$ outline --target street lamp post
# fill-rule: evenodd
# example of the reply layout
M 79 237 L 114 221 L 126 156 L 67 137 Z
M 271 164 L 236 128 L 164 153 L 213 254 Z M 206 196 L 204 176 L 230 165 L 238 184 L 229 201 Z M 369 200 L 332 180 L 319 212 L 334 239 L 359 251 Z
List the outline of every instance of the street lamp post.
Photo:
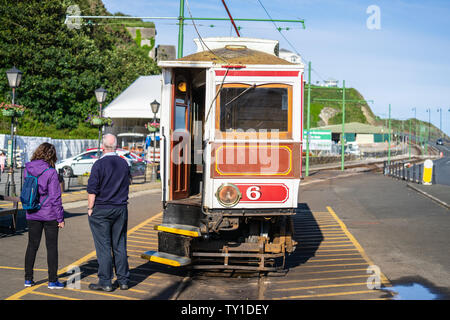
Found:
M 8 142 L 9 164 L 9 169 L 8 173 L 7 182 L 5 185 L 5 195 L 15 195 L 16 189 L 15 191 L 14 172 L 14 153 L 15 149 L 14 140 L 14 128 L 16 119 L 14 114 L 11 119 L 11 128 L 10 141 Z M 19 87 L 22 77 L 22 72 L 15 67 L 14 67 L 6 71 L 7 78 L 9 86 L 12 90 L 12 105 L 16 104 L 15 103 L 15 92 L 17 87 Z M 8 186 L 10 181 L 11 185 L 11 193 L 8 192 L 9 190 Z
M 156 181 L 157 177 L 156 166 L 156 129 L 153 133 L 153 157 L 152 174 L 151 179 L 153 182 Z M 160 105 L 160 103 L 155 100 L 150 104 L 151 106 L 151 108 L 154 115 L 154 119 L 153 122 L 156 123 L 156 115 L 159 109 Z
M 388 166 L 390 166 L 391 147 L 391 104 L 389 104 L 389 110 L 388 127 L 389 125 L 388 131 L 389 129 L 388 136 Z
M 341 171 L 344 171 L 345 151 L 345 98 L 345 80 L 343 80 L 343 86 L 342 90 L 343 94 L 342 99 L 342 131 L 341 150 Z
M 306 157 L 305 166 L 306 164 L 305 174 L 308 178 L 309 174 L 309 164 L 310 136 L 310 113 L 311 93 L 311 62 L 309 62 L 308 75 L 308 88 L 307 109 L 307 129 L 306 150 Z
M 440 129 L 439 127 L 440 131 L 440 137 L 442 137 L 442 108 L 440 108 L 437 110 L 440 114 Z
M 428 130 L 428 136 L 425 146 L 425 153 L 427 153 L 428 149 L 428 144 L 430 140 L 430 132 L 431 116 L 431 108 L 429 108 L 425 111 L 429 113 Z
M 97 89 L 96 88 L 95 93 L 96 99 L 99 105 L 99 113 L 100 119 L 102 116 L 102 105 L 105 101 L 106 100 L 107 90 L 101 87 Z M 99 159 L 100 157 L 100 151 L 102 132 L 103 125 L 102 123 L 99 127 L 98 146 L 98 153 L 97 155 Z
M 411 119 L 409 119 L 409 142 L 408 140 L 409 144 L 409 158 L 411 161 Z

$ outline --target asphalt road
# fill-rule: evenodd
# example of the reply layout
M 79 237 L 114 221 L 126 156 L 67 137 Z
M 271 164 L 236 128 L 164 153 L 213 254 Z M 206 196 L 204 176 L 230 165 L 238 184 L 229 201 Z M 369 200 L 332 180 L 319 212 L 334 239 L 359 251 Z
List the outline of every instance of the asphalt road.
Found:
M 366 173 L 358 176 L 344 179 L 336 179 L 303 187 L 300 192 L 301 202 L 307 203 L 313 210 L 317 210 L 327 204 L 332 204 L 334 209 L 339 216 L 364 249 L 368 255 L 394 285 L 408 285 L 419 284 L 440 295 L 441 298 L 450 299 L 450 256 L 448 252 L 448 245 L 450 241 L 450 211 L 406 187 L 406 183 L 380 174 Z
M 447 143 L 443 145 L 436 145 L 436 148 L 443 152 L 443 158 L 436 160 L 433 161 L 434 165 L 434 170 L 436 170 L 435 175 L 436 173 L 436 183 L 439 184 L 450 185 L 450 147 Z

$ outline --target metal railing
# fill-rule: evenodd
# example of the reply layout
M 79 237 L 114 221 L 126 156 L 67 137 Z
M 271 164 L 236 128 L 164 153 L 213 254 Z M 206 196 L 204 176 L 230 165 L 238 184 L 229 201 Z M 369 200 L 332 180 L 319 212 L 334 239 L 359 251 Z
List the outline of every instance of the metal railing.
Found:
M 383 166 L 383 171 L 384 175 L 390 176 L 399 180 L 402 180 L 419 184 L 423 184 L 423 163 L 417 164 L 416 163 L 412 164 L 408 161 L 397 161 L 391 162 L 389 166 L 387 161 L 384 161 Z M 436 183 L 435 169 L 432 172 L 432 184 Z

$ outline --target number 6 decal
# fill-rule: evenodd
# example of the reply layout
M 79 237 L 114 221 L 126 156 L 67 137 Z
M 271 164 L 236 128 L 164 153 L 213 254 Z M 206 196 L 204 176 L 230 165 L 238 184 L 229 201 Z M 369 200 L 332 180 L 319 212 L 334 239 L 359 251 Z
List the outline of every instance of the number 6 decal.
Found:
M 248 188 L 246 192 L 246 195 L 249 200 L 258 200 L 261 196 L 260 187 L 258 186 L 252 186 Z

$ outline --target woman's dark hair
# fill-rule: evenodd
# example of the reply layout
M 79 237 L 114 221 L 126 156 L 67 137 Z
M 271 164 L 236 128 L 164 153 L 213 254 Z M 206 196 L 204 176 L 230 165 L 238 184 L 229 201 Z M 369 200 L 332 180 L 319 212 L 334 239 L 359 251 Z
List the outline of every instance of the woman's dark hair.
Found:
M 56 151 L 55 147 L 51 144 L 46 142 L 40 145 L 35 151 L 32 156 L 31 161 L 38 160 L 43 160 L 48 163 L 51 167 L 55 167 L 55 164 L 57 160 Z

